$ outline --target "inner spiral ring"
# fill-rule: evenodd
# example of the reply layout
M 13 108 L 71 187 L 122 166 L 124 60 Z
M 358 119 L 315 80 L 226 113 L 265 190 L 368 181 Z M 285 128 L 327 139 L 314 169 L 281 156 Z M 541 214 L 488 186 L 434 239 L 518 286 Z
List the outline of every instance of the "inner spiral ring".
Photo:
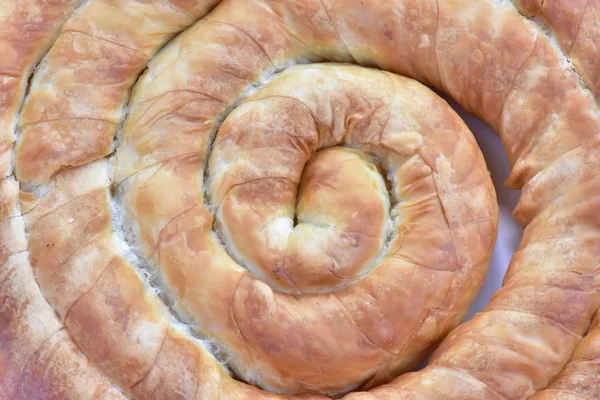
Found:
M 299 294 L 324 292 L 343 288 L 370 272 L 375 266 L 384 249 L 391 222 L 389 216 L 389 200 L 385 182 L 377 170 L 374 159 L 354 150 L 340 147 L 333 147 L 316 153 L 307 161 L 306 149 L 299 149 L 305 154 L 299 162 L 293 162 L 294 155 L 284 151 L 280 156 L 270 156 L 248 149 L 256 157 L 248 157 L 241 163 L 226 166 L 213 177 L 211 196 L 217 205 L 217 225 L 231 254 L 237 262 L 276 290 Z M 227 164 L 244 156 L 244 151 L 227 140 L 222 149 L 213 153 L 214 163 Z M 224 161 L 224 152 L 229 153 L 229 160 Z M 263 169 L 256 158 L 264 160 Z M 301 167 L 302 162 L 307 162 L 303 173 Z M 280 171 L 286 169 L 284 165 L 295 171 Z
M 380 104 L 362 104 L 354 109 L 347 102 L 343 85 L 352 82 L 364 87 L 366 82 L 340 79 L 345 72 L 357 74 L 358 69 L 349 67 L 300 68 L 285 72 L 233 111 L 223 123 L 216 138 L 209 164 L 207 193 L 216 211 L 216 222 L 230 253 L 237 261 L 275 289 L 299 294 L 325 292 L 343 288 L 370 272 L 376 265 L 383 253 L 392 223 L 390 216 L 390 200 L 384 179 L 377 169 L 378 160 L 357 149 L 367 147 L 357 141 L 360 130 L 353 127 L 362 124 L 375 125 L 387 116 L 375 113 Z M 330 102 L 340 127 L 330 129 L 314 115 L 307 103 L 318 92 L 322 102 Z M 312 80 L 313 86 L 305 100 L 299 91 Z M 340 144 L 355 147 L 334 147 Z
M 372 385 L 389 380 L 395 374 L 413 367 L 445 332 L 460 321 L 483 279 L 494 243 L 497 213 L 492 185 L 478 147 L 464 123 L 444 101 L 417 82 L 385 72 L 355 66 L 316 64 L 289 68 L 241 103 L 224 121 L 212 145 L 208 136 L 200 154 L 178 157 L 141 172 L 124 182 L 124 202 L 147 252 L 160 267 L 181 308 L 197 326 L 230 354 L 232 368 L 245 380 L 275 391 L 296 393 L 321 392 L 333 394 L 345 392 L 370 379 Z M 131 152 L 145 143 L 130 135 L 142 119 L 124 131 L 123 142 L 112 161 L 116 176 L 126 176 Z M 384 180 L 367 154 L 376 154 L 387 178 L 392 182 L 391 196 L 396 204 L 391 211 Z M 294 208 L 303 171 L 307 174 L 299 193 L 298 209 L 301 220 L 312 222 L 292 232 Z M 213 232 L 213 217 L 202 196 L 206 188 L 228 253 Z M 208 162 L 208 183 L 198 178 L 203 176 Z M 243 268 L 251 264 L 254 277 Z M 315 293 L 293 298 L 290 294 Z M 351 365 L 358 362 L 364 367 L 357 369 Z M 392 224 L 390 214 L 399 222 Z

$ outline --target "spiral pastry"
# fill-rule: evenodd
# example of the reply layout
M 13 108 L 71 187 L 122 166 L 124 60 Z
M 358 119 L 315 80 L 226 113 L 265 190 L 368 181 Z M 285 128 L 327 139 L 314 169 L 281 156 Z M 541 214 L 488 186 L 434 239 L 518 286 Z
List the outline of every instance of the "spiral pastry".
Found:
M 570 1 L 422 0 L 87 0 L 3 0 L 0 4 L 0 88 L 0 167 L 4 177 L 0 182 L 0 399 L 366 399 L 571 399 L 600 398 L 598 317 L 591 323 L 598 308 L 599 157 L 600 111 L 597 106 L 600 4 L 594 0 Z M 500 289 L 481 313 L 459 326 L 485 277 L 497 233 L 498 209 L 486 164 L 471 134 L 449 105 L 423 84 L 441 90 L 499 132 L 513 169 L 506 185 L 523 190 L 515 216 L 526 230 Z M 411 372 L 437 346 L 425 369 Z

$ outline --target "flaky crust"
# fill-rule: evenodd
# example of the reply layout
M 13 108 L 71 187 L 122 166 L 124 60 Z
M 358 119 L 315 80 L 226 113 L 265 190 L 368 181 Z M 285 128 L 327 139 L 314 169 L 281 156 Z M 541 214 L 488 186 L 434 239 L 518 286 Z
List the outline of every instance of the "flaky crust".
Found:
M 598 379 L 598 375 L 600 371 L 600 349 L 598 345 L 600 342 L 600 331 L 599 320 L 596 316 L 585 338 L 579 344 L 572 355 L 570 360 L 559 374 L 548 387 L 534 396 L 533 400 L 542 400 L 555 399 L 564 400 L 575 399 L 579 400 L 584 399 L 596 399 L 600 397 L 600 383 Z
M 16 153 L 16 175 L 20 181 L 46 182 L 57 172 L 67 167 L 81 165 L 110 153 L 112 141 L 124 116 L 124 105 L 128 97 L 130 88 L 153 55 L 170 39 L 177 33 L 205 14 L 217 1 L 213 0 L 144 2 L 128 0 L 99 0 L 88 2 L 68 19 L 36 72 L 28 97 L 24 104 L 19 123 L 20 135 Z
M 550 2 L 519 2 L 520 11 L 550 24 L 569 59 L 546 34 L 506 2 L 482 0 L 303 0 L 154 1 L 91 0 L 69 17 L 55 40 L 57 27 L 40 29 L 38 54 L 55 41 L 33 77 L 19 120 L 15 176 L 1 180 L 0 277 L 0 395 L 7 398 L 274 399 L 348 394 L 346 399 L 525 399 L 548 387 L 537 396 L 591 396 L 595 380 L 579 380 L 597 331 L 581 342 L 599 305 L 597 285 L 598 185 L 600 114 L 596 101 L 571 68 L 570 60 L 595 94 L 592 43 L 596 43 L 594 0 L 581 7 L 581 27 L 573 34 L 573 16 L 545 17 Z M 484 278 L 497 227 L 497 210 L 489 176 L 472 136 L 448 105 L 412 77 L 443 91 L 499 132 L 513 168 L 507 184 L 523 191 L 515 216 L 525 229 L 523 240 L 511 263 L 503 285 L 483 311 L 456 329 Z M 413 367 L 445 336 L 425 369 L 395 377 Z M 289 65 L 324 61 L 363 64 L 386 72 L 342 64 Z M 20 102 L 12 100 L 2 111 L 14 116 Z M 244 381 L 233 379 L 213 351 Z M 17 19 L 20 15 L 2 3 L 0 10 Z M 41 3 L 53 16 L 59 5 Z M 170 311 L 192 328 L 180 326 Z
M 600 54 L 600 45 L 598 39 L 600 32 L 600 2 L 593 0 L 554 0 L 550 1 L 538 0 L 513 0 L 520 11 L 529 18 L 533 18 L 539 21 L 556 36 L 558 43 L 575 67 L 587 86 L 596 97 L 600 96 Z
M 22 104 L 26 89 L 28 78 L 32 72 L 33 68 L 47 51 L 54 41 L 61 26 L 76 7 L 80 4 L 82 0 L 5 0 L 2 4 L 2 13 L 0 13 L 0 51 L 1 56 L 0 61 L 0 177 L 4 178 L 12 173 L 12 145 L 16 136 L 15 132 L 17 115 Z
M 313 391 L 334 393 L 370 379 L 379 381 L 415 365 L 423 352 L 462 317 L 481 282 L 494 243 L 497 213 L 488 174 L 472 137 L 446 104 L 416 82 L 377 72 L 348 66 L 292 67 L 242 103 L 223 123 L 213 145 L 206 190 L 211 204 L 206 208 L 202 195 L 205 186 L 197 177 L 203 174 L 205 152 L 169 158 L 163 165 L 142 171 L 122 186 L 129 218 L 138 222 L 148 257 L 154 257 L 184 311 L 194 323 L 233 353 L 235 371 L 248 380 L 291 393 Z M 373 178 L 374 166 L 357 158 L 356 150 L 324 149 L 302 171 L 312 152 L 341 142 L 386 159 L 385 173 L 395 182 L 391 197 L 399 204 L 392 211 L 400 221 L 392 223 L 387 215 L 390 201 L 383 181 Z M 153 148 L 139 147 L 135 127 L 126 127 L 123 140 L 128 152 Z M 211 208 L 215 210 L 216 227 L 234 260 L 221 250 L 212 229 Z M 117 173 L 130 166 L 117 150 L 114 167 Z M 367 270 L 354 271 L 345 264 L 350 255 L 352 268 L 362 267 L 362 257 L 367 257 Z M 255 279 L 237 264 L 246 267 L 276 290 Z M 197 148 L 207 148 L 211 137 L 204 134 Z M 332 213 L 322 206 L 309 203 L 322 201 L 338 211 Z M 171 138 L 173 146 L 161 145 L 161 153 L 181 145 Z M 306 90 L 311 81 L 321 82 L 315 90 Z M 384 250 L 385 238 L 391 228 L 391 239 Z M 419 117 L 427 111 L 431 117 L 425 122 Z M 174 196 L 157 196 L 164 189 Z M 404 315 L 400 320 L 389 318 L 394 314 Z M 293 226 L 294 206 L 298 225 Z M 359 190 L 354 195 L 348 184 Z M 318 361 L 319 374 L 312 368 Z M 193 272 L 201 262 L 202 270 Z

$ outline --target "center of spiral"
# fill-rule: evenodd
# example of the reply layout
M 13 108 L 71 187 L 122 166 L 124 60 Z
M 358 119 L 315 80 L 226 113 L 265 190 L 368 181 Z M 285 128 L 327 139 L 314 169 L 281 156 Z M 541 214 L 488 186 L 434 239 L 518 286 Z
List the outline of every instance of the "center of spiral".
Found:
M 382 252 L 389 225 L 389 200 L 385 183 L 377 169 L 373 158 L 357 150 L 343 147 L 332 147 L 312 153 L 307 151 L 306 143 L 299 147 L 298 138 L 292 141 L 288 135 L 265 135 L 263 130 L 247 136 L 242 132 L 250 127 L 238 123 L 239 133 L 224 140 L 218 137 L 213 156 L 214 173 L 210 188 L 213 204 L 217 210 L 216 217 L 217 226 L 234 258 L 241 264 L 276 290 L 293 293 L 318 293 L 341 289 L 370 271 Z

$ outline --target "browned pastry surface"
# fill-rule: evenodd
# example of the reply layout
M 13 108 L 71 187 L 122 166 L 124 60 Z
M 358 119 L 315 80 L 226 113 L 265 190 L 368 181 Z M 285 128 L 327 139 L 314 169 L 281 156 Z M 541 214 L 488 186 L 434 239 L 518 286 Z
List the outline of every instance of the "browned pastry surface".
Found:
M 22 100 L 25 86 L 0 111 L 18 124 L 14 174 L 0 182 L 0 398 L 270 399 L 343 397 L 349 399 L 457 399 L 594 398 L 596 327 L 582 340 L 598 307 L 598 138 L 600 123 L 595 74 L 597 1 L 521 1 L 516 5 L 496 0 L 255 0 L 193 1 L 89 0 L 66 18 L 76 5 L 49 1 L 22 3 L 43 16 L 27 56 L 19 57 L 21 82 L 51 43 Z M 484 278 L 497 230 L 497 208 L 489 175 L 473 137 L 450 107 L 417 79 L 443 91 L 499 132 L 513 167 L 507 185 L 524 190 L 514 216 L 525 228 L 523 240 L 511 263 L 503 285 L 483 311 L 457 328 Z M 18 47 L 24 16 L 13 4 L 1 3 L 0 18 L 11 19 L 7 46 Z M 443 339 L 424 370 L 400 375 L 415 366 Z M 538 22 L 556 33 L 556 46 Z
M 164 166 L 149 168 L 127 181 L 123 191 L 130 219 L 139 221 L 139 235 L 144 238 L 146 251 L 160 265 L 182 308 L 202 330 L 220 341 L 235 354 L 235 371 L 246 379 L 288 392 L 319 391 L 333 392 L 413 366 L 427 348 L 462 317 L 481 280 L 493 246 L 497 216 L 489 177 L 473 139 L 448 106 L 416 82 L 378 72 L 347 66 L 292 67 L 249 98 L 227 117 L 213 143 L 206 188 L 218 231 L 233 260 L 224 252 L 212 230 L 212 220 L 203 200 L 202 169 L 206 152 L 172 158 Z M 375 165 L 358 151 L 330 146 L 344 144 L 383 157 L 382 168 L 394 183 L 390 198 Z M 119 173 L 123 159 L 117 150 L 114 169 Z M 134 146 L 126 129 L 123 142 L 132 150 Z M 207 134 L 197 148 L 207 148 L 210 138 Z M 245 272 L 238 263 L 264 280 L 258 281 Z M 158 196 L 165 189 L 174 196 Z M 389 217 L 390 200 L 395 205 Z M 385 247 L 389 230 L 392 238 Z
M 600 3 L 596 0 L 514 0 L 519 10 L 529 17 L 538 20 L 555 34 L 559 44 L 583 79 L 585 83 L 596 97 L 600 97 L 600 42 L 599 38 L 600 32 Z
M 82 0 L 3 0 L 0 15 L 0 162 L 0 173 L 2 178 L 12 174 L 12 163 L 11 148 L 15 138 L 15 127 L 17 115 L 21 106 L 26 89 L 28 76 L 32 73 L 33 67 L 47 51 L 55 39 L 61 26 L 76 7 L 80 4 Z
M 600 342 L 600 336 L 599 319 L 596 317 L 593 322 L 589 332 L 576 348 L 569 362 L 560 373 L 548 387 L 534 396 L 533 399 L 537 400 L 560 399 L 558 400 L 571 399 L 596 399 L 600 397 L 600 383 L 598 379 L 600 371 L 600 349 L 598 345 Z
M 44 182 L 63 168 L 81 165 L 110 153 L 112 141 L 124 116 L 123 109 L 131 87 L 147 63 L 162 46 L 177 33 L 205 14 L 217 0 L 168 1 L 96 0 L 87 2 L 66 21 L 51 48 L 38 68 L 29 94 L 20 117 L 19 126 L 21 134 L 16 153 L 17 178 L 22 181 Z M 53 5 L 42 5 L 52 10 Z

